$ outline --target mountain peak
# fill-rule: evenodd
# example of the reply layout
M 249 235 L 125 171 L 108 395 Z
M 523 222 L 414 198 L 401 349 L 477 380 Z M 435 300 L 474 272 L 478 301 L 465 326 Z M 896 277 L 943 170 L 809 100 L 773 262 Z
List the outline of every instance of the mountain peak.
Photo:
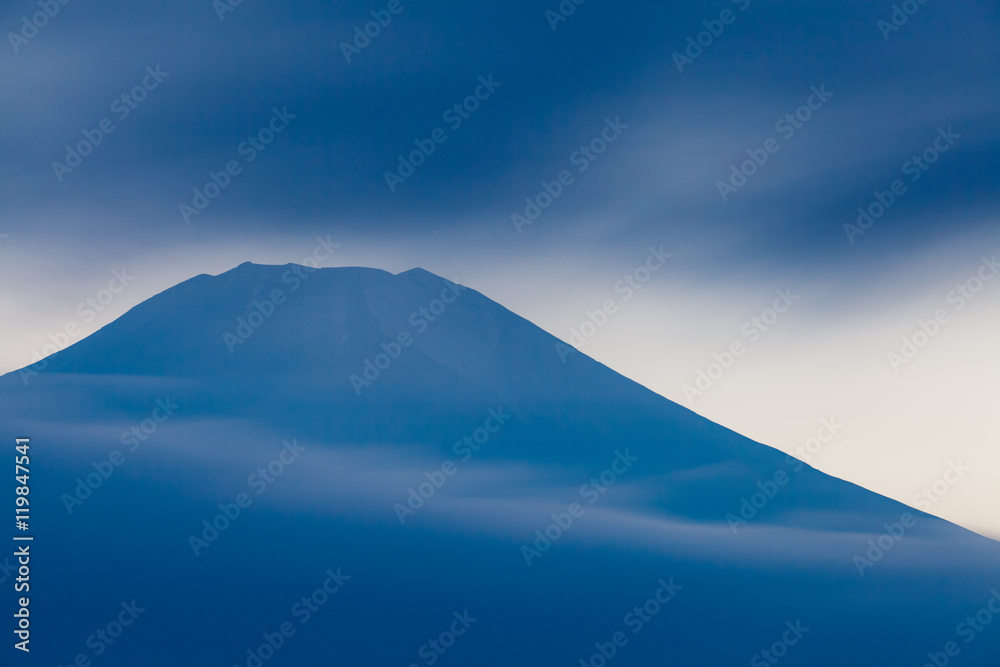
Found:
M 221 397 L 201 409 L 219 414 L 244 414 L 250 405 L 259 405 L 258 413 L 280 419 L 320 405 L 398 406 L 397 424 L 401 427 L 432 413 L 478 412 L 496 406 L 543 405 L 562 432 L 559 439 L 581 427 L 574 416 L 602 406 L 620 406 L 615 420 L 586 426 L 580 440 L 593 439 L 595 432 L 634 431 L 649 427 L 649 411 L 681 420 L 704 420 L 605 367 L 473 289 L 455 284 L 420 267 L 397 274 L 367 267 L 310 268 L 299 264 L 263 265 L 245 262 L 219 275 L 198 275 L 143 302 L 98 332 L 46 359 L 35 384 L 69 374 L 80 378 L 111 377 L 153 378 L 176 393 L 201 385 L 200 394 Z M 375 438 L 379 429 L 352 413 L 342 427 L 359 439 Z M 557 457 L 559 448 L 549 447 L 549 454 Z

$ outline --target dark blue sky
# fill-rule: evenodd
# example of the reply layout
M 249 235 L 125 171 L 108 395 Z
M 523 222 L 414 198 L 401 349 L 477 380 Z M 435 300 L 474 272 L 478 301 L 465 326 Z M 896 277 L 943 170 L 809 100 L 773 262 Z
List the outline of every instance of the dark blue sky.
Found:
M 572 152 L 598 135 L 606 117 L 618 117 L 630 127 L 525 233 L 571 235 L 595 247 L 667 235 L 722 262 L 812 263 L 926 244 L 977 225 L 996 206 L 999 12 L 996 3 L 926 3 L 886 40 L 877 22 L 892 17 L 892 3 L 776 2 L 585 3 L 553 30 L 544 12 L 558 8 L 553 2 L 443 3 L 401 0 L 402 11 L 348 64 L 339 46 L 388 2 L 297 3 L 277 6 L 247 0 L 219 18 L 210 0 L 192 2 L 67 4 L 15 52 L 8 35 L 2 59 L 3 135 L 2 227 L 12 238 L 45 236 L 50 247 L 196 245 L 221 236 L 304 232 L 433 234 L 456 229 L 471 248 L 513 243 L 510 216 L 569 164 Z M 899 175 L 901 164 L 933 142 L 938 127 L 952 126 L 961 139 L 901 200 L 861 252 L 845 243 L 843 224 Z M 716 184 L 775 132 L 774 122 L 806 102 L 811 87 L 825 85 L 834 95 L 725 203 Z M 244 160 L 237 147 L 269 122 L 274 107 L 296 117 L 188 227 L 177 209 L 230 160 Z M 440 126 L 448 137 L 413 175 L 390 192 L 384 173 Z M 107 117 L 116 129 L 60 183 L 51 165 Z M 443 111 L 475 92 L 478 77 L 492 75 L 501 85 L 454 131 L 442 118 Z M 725 10 L 730 23 L 681 74 L 672 56 Z M 170 74 L 121 120 L 111 102 L 142 82 L 147 65 Z M 17 32 L 38 6 L 20 1 L 6 4 L 0 18 L 5 31 Z

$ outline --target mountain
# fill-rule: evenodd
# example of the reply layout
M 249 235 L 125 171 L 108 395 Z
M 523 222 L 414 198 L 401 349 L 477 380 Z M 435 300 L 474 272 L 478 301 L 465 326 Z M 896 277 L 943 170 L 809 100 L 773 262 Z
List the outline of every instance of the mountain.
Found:
M 923 665 L 997 666 L 1000 653 L 1000 605 L 1000 544 L 819 471 L 704 419 L 612 371 L 475 291 L 417 268 L 397 275 L 369 268 L 314 269 L 245 264 L 218 276 L 199 275 L 146 301 L 91 336 L 35 365 L 0 377 L 0 419 L 6 439 L 31 438 L 32 653 L 46 663 L 69 665 L 81 655 L 95 665 L 248 665 L 276 664 L 460 665 L 729 665 Z

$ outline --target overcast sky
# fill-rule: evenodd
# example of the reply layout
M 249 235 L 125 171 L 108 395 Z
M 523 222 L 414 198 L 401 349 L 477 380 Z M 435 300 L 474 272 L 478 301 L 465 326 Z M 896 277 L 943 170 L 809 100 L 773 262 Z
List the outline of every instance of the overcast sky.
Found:
M 0 127 L 0 306 L 4 315 L 0 372 L 30 364 L 46 345 L 77 341 L 147 297 L 197 273 L 219 273 L 247 260 L 264 263 L 301 262 L 317 248 L 317 236 L 340 245 L 327 266 L 364 265 L 402 271 L 417 265 L 471 286 L 566 340 L 609 298 L 619 307 L 580 349 L 656 391 L 757 440 L 791 451 L 833 416 L 846 426 L 810 463 L 909 503 L 958 458 L 975 467 L 930 510 L 999 537 L 1000 522 L 988 512 L 1000 502 L 997 399 L 1000 280 L 986 281 L 974 298 L 954 297 L 955 288 L 989 272 L 987 260 L 1000 252 L 997 218 L 1000 123 L 1000 10 L 995 2 L 905 4 L 894 14 L 893 2 L 632 2 L 628 6 L 593 0 L 562 16 L 557 2 L 302 2 L 289 6 L 254 2 L 67 3 L 49 18 L 37 3 L 15 0 L 0 8 Z M 645 263 L 651 246 L 673 255 L 627 303 L 616 284 Z M 683 391 L 737 340 L 747 350 L 699 397 Z M 942 308 L 947 320 L 915 357 L 901 364 L 888 357 Z M 788 289 L 799 298 L 755 339 L 743 328 Z M 873 214 L 857 226 L 859 206 Z

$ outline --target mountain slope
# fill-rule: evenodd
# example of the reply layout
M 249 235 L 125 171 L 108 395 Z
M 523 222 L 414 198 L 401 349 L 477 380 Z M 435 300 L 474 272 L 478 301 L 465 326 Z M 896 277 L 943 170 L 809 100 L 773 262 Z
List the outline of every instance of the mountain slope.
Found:
M 246 264 L 218 276 L 197 276 L 143 303 L 92 336 L 48 358 L 36 374 L 17 372 L 0 378 L 0 415 L 5 432 L 31 435 L 36 456 L 36 527 L 53 546 L 38 557 L 50 569 L 38 597 L 39 625 L 52 630 L 51 658 L 69 662 L 75 650 L 88 652 L 85 629 L 125 598 L 146 596 L 150 619 L 100 656 L 103 664 L 247 664 L 247 652 L 290 615 L 293 603 L 323 583 L 325 569 L 341 566 L 352 577 L 322 612 L 317 608 L 273 658 L 293 665 L 330 656 L 371 664 L 475 664 L 580 664 L 620 629 L 630 640 L 614 650 L 620 664 L 724 664 L 749 661 L 783 637 L 786 621 L 811 627 L 788 651 L 788 664 L 915 664 L 957 637 L 957 623 L 986 604 L 998 583 L 999 544 L 823 473 L 699 417 L 611 371 L 478 293 L 417 269 L 397 275 L 364 268 L 320 269 Z M 420 654 L 426 640 L 447 629 L 452 611 L 481 615 L 452 650 Z M 672 578 L 680 587 L 660 618 L 643 621 L 638 633 L 624 618 Z M 1000 632 L 984 629 L 962 648 L 963 665 L 993 665 L 1000 652 Z M 243 494 L 252 502 L 210 541 L 211 523 Z M 167 637 L 183 638 L 155 655 L 147 650 Z

